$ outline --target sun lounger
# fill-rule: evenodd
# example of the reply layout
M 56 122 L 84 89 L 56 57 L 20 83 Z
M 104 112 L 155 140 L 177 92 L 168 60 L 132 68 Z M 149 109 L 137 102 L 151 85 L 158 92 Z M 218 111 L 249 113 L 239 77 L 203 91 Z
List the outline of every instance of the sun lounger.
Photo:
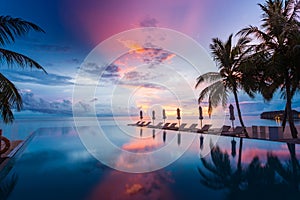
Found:
M 162 128 L 163 122 L 161 122 L 156 125 L 148 125 L 148 128 Z
M 221 133 L 225 132 L 229 132 L 229 130 L 231 127 L 232 126 L 223 125 L 220 131 L 221 131 Z
M 168 127 L 169 130 L 173 130 L 176 131 L 184 129 L 184 127 L 188 124 L 184 123 L 182 124 L 178 127 L 170 127 L 172 126 Z
M 169 126 L 168 126 L 165 128 L 164 129 L 170 130 L 174 130 L 176 127 L 177 129 L 176 124 L 178 123 L 173 123 Z
M 140 121 L 137 122 L 133 124 L 126 124 L 129 126 L 138 126 L 140 122 L 141 124 L 141 121 Z
M 187 124 L 186 123 L 182 123 L 178 128 L 177 130 L 180 131 L 182 131 Z
M 230 136 L 238 136 L 244 132 L 244 128 L 240 126 L 237 126 L 233 131 L 223 132 L 222 131 L 221 135 Z
M 165 129 L 171 124 L 169 123 L 165 123 L 162 127 L 161 129 Z
M 197 130 L 197 128 L 196 128 L 198 124 L 193 124 L 188 128 L 183 128 L 182 132 L 183 131 L 192 131 L 190 132 Z
M 197 133 L 201 133 L 208 132 L 209 128 L 213 125 L 209 124 L 205 124 L 202 128 L 197 130 Z
M 148 126 L 151 122 L 147 122 L 145 125 L 145 122 L 137 126 L 144 127 Z

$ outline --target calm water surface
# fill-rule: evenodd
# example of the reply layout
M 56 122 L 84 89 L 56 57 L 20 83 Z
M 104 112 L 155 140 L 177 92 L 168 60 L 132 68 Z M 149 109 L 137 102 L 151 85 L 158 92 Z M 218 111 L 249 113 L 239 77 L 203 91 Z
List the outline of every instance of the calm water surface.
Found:
M 170 149 L 169 153 L 161 155 L 161 159 L 167 159 L 180 149 L 185 147 L 190 139 L 194 138 L 193 142 L 180 158 L 171 164 L 161 169 L 146 173 L 129 173 L 118 171 L 106 166 L 91 155 L 81 141 L 76 130 L 72 127 L 52 127 L 42 128 L 35 131 L 30 139 L 11 161 L 9 167 L 1 173 L 0 199 L 120 199 L 285 199 L 299 199 L 300 167 L 299 162 L 300 146 L 284 143 L 206 135 L 202 135 L 190 133 L 167 131 L 155 130 L 154 136 L 152 129 L 124 126 L 120 128 L 113 125 L 110 120 L 104 120 L 102 127 L 108 138 L 118 147 L 130 152 L 147 152 L 156 151 L 168 145 Z M 128 164 L 138 165 L 140 161 L 126 157 L 122 154 L 116 155 L 111 155 L 103 149 L 103 153 L 113 157 L 117 166 Z M 131 133 L 130 137 L 122 133 L 123 128 Z M 86 134 L 90 134 L 91 125 L 86 128 Z M 216 141 L 216 145 L 211 145 Z

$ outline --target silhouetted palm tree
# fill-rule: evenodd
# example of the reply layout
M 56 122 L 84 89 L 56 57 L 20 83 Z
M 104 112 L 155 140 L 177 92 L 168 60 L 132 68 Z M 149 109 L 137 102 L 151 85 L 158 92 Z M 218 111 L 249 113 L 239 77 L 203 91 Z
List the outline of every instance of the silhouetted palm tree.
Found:
M 233 93 L 236 104 L 239 119 L 241 126 L 245 128 L 239 104 L 238 95 L 239 90 L 245 88 L 248 90 L 244 90 L 251 96 L 249 97 L 254 97 L 252 91 L 246 88 L 250 87 L 245 84 L 251 84 L 251 82 L 247 82 L 242 80 L 242 74 L 240 70 L 240 66 L 246 59 L 251 49 L 249 46 L 250 39 L 246 37 L 239 38 L 235 46 L 232 43 L 232 35 L 230 35 L 228 39 L 225 43 L 218 38 L 214 38 L 212 44 L 210 44 L 210 48 L 214 59 L 217 63 L 218 69 L 219 67 L 219 72 L 209 72 L 198 77 L 197 79 L 196 88 L 205 81 L 212 83 L 202 90 L 200 94 L 198 99 L 199 103 L 203 101 L 207 96 L 209 105 L 208 107 L 209 115 L 211 112 L 213 107 L 217 107 L 221 103 L 225 107 L 227 103 L 229 93 Z
M 248 69 L 248 71 L 255 71 L 260 85 L 259 91 L 260 91 L 266 100 L 272 99 L 274 93 L 279 89 L 283 97 L 286 101 L 284 120 L 283 127 L 285 127 L 285 120 L 288 118 L 292 135 L 293 138 L 297 138 L 297 130 L 294 124 L 292 109 L 292 100 L 295 93 L 299 88 L 300 74 L 299 60 L 300 50 L 300 26 L 298 13 L 300 10 L 300 2 L 297 0 L 269 0 L 264 4 L 259 4 L 259 5 L 263 12 L 261 29 L 254 26 L 250 26 L 241 30 L 238 34 L 242 36 L 253 36 L 258 42 L 255 46 L 255 51 L 252 58 L 255 58 L 260 61 Z
M 40 32 L 44 32 L 40 27 L 32 23 L 19 18 L 13 18 L 9 16 L 0 16 L 0 60 L 2 65 L 7 65 L 8 67 L 12 67 L 16 65 L 22 67 L 22 68 L 27 67 L 40 69 L 46 72 L 40 64 L 28 57 L 22 54 L 9 50 L 2 48 L 7 45 L 13 43 L 17 37 L 26 35 L 30 30 L 32 30 Z M 10 81 L 0 72 L 0 113 L 3 120 L 6 123 L 12 122 L 14 118 L 12 111 L 14 107 L 18 112 L 22 107 L 22 100 L 20 95 L 17 89 L 14 84 Z

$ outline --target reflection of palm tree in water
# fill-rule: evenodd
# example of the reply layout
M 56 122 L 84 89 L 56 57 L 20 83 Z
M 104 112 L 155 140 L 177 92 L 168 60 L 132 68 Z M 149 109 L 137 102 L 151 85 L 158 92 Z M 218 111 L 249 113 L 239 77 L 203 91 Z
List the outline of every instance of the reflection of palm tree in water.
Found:
M 19 177 L 15 174 L 14 173 L 11 177 L 7 177 L 3 180 L 1 180 L 0 189 L 0 199 L 3 200 L 1 199 L 6 199 L 8 198 L 10 194 L 13 190 L 17 182 L 18 178 Z
M 166 138 L 166 131 L 163 131 L 163 141 L 165 144 Z
M 264 165 L 260 160 L 258 156 L 254 157 L 249 165 L 242 169 L 241 161 L 242 145 L 242 137 L 240 141 L 239 156 L 237 166 L 235 170 L 231 166 L 228 152 L 222 152 L 218 146 L 214 147 L 211 146 L 211 157 L 212 163 L 208 162 L 205 158 L 200 158 L 204 167 L 209 173 L 206 173 L 203 168 L 197 168 L 202 178 L 201 182 L 206 186 L 215 190 L 226 189 L 228 190 L 227 197 L 229 199 L 273 199 L 299 199 L 300 197 L 299 187 L 300 173 L 300 168 L 299 163 L 296 157 L 295 144 L 288 144 L 289 151 L 291 156 L 289 162 L 285 165 L 281 163 L 278 157 L 269 153 L 267 155 L 267 161 Z

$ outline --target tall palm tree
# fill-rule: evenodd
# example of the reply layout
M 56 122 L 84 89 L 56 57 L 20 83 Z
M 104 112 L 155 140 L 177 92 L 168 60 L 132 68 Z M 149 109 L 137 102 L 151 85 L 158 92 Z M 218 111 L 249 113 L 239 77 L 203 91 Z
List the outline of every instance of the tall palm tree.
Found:
M 232 45 L 232 33 L 224 44 L 219 38 L 213 38 L 210 48 L 214 59 L 216 62 L 220 72 L 209 72 L 202 75 L 197 78 L 196 88 L 205 81 L 211 83 L 210 85 L 203 89 L 200 93 L 198 101 L 202 102 L 207 96 L 209 105 L 208 109 L 210 113 L 213 107 L 217 107 L 221 103 L 225 107 L 227 103 L 229 92 L 233 93 L 235 101 L 239 119 L 241 126 L 245 128 L 239 104 L 238 93 L 240 89 L 247 89 L 246 92 L 251 96 L 249 97 L 254 97 L 252 90 L 248 90 L 247 84 L 252 84 L 249 82 L 243 81 L 243 76 L 240 70 L 240 66 L 244 63 L 251 49 L 249 45 L 250 39 L 246 37 L 242 37 L 238 39 L 236 45 Z
M 285 109 L 285 117 L 283 127 L 285 127 L 285 119 L 288 119 L 292 135 L 293 138 L 297 138 L 297 130 L 294 124 L 294 120 L 292 110 L 292 100 L 295 93 L 299 88 L 300 77 L 299 72 L 300 72 L 299 65 L 300 25 L 298 13 L 300 10 L 300 2 L 297 0 L 267 0 L 265 4 L 258 4 L 263 12 L 261 29 L 255 26 L 250 26 L 241 30 L 238 34 L 242 36 L 253 36 L 257 42 L 253 56 L 258 58 L 262 61 L 257 65 L 252 66 L 252 69 L 248 69 L 256 72 L 261 75 L 260 86 L 259 90 L 266 100 L 271 100 L 275 92 L 279 89 L 286 102 Z
M 23 68 L 26 67 L 41 69 L 46 73 L 46 72 L 42 66 L 32 59 L 24 55 L 4 48 L 5 46 L 15 42 L 16 38 L 22 36 L 26 35 L 29 31 L 33 30 L 39 32 L 44 32 L 40 27 L 32 23 L 19 18 L 13 18 L 9 16 L 0 16 L 0 60 L 2 65 L 7 65 L 8 67 L 12 67 L 16 65 Z M 14 84 L 9 80 L 0 72 L 0 113 L 3 120 L 6 123 L 13 122 L 14 118 L 12 110 L 14 107 L 18 112 L 22 107 L 22 98 Z

